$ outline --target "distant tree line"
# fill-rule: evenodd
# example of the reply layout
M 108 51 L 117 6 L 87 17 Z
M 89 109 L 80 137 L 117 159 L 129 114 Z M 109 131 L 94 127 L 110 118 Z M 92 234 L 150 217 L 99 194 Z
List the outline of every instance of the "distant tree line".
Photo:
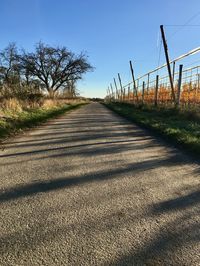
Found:
M 90 101 L 99 102 L 101 102 L 105 100 L 102 98 L 89 98 Z
M 77 94 L 76 87 L 77 81 L 81 79 L 85 73 L 93 69 L 88 60 L 87 56 L 83 53 L 76 55 L 65 47 L 52 47 L 41 42 L 35 46 L 35 50 L 32 52 L 28 52 L 23 49 L 20 52 L 15 43 L 9 44 L 4 50 L 0 51 L 0 95 L 6 97 L 36 97 L 43 93 L 47 94 L 51 97 L 53 97 L 57 94 L 62 93 L 69 97 L 73 97 Z

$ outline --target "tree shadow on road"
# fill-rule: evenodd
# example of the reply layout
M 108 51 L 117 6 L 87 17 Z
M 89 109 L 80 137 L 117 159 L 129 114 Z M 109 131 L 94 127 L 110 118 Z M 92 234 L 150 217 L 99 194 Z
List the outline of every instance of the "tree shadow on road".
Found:
M 200 201 L 200 190 L 196 190 L 186 195 L 180 196 L 179 197 L 157 203 L 150 207 L 149 214 L 158 226 L 157 234 L 155 234 L 140 247 L 134 250 L 127 251 L 127 254 L 120 256 L 115 262 L 110 264 L 114 266 L 125 265 L 188 265 L 188 261 L 190 260 L 192 265 L 198 265 L 200 257 L 198 251 L 200 251 L 199 245 L 200 241 L 200 226 L 199 219 L 200 211 L 199 207 Z M 185 249 L 185 253 L 190 254 L 190 259 L 182 253 Z M 173 221 L 167 222 L 170 216 L 174 217 Z
M 19 151 L 10 151 L 0 156 L 5 167 L 11 167 L 14 171 L 19 164 L 24 162 L 21 173 L 25 176 L 26 183 L 18 185 L 12 185 L 0 191 L 0 202 L 3 212 L 8 209 L 8 216 L 14 219 L 11 211 L 17 209 L 16 213 L 27 218 L 19 225 L 20 231 L 9 232 L 2 236 L 0 250 L 6 254 L 7 250 L 12 254 L 14 247 L 20 252 L 30 249 L 34 250 L 38 245 L 59 240 L 63 237 L 63 244 L 68 239 L 76 241 L 75 246 L 80 253 L 82 249 L 90 249 L 91 255 L 94 250 L 99 250 L 100 242 L 96 241 L 96 232 L 102 235 L 105 231 L 105 242 L 111 235 L 110 233 L 113 229 L 114 234 L 109 243 L 103 242 L 104 253 L 107 248 L 118 247 L 110 252 L 117 254 L 115 261 L 107 261 L 106 265 L 183 265 L 184 261 L 180 254 L 199 242 L 199 224 L 198 220 L 200 196 L 199 190 L 191 188 L 189 193 L 176 197 L 172 197 L 172 190 L 169 196 L 165 191 L 167 183 L 178 177 L 173 172 L 179 170 L 186 164 L 192 164 L 189 159 L 187 162 L 177 150 L 164 147 L 159 142 L 138 128 L 121 120 L 117 123 L 111 119 L 106 119 L 108 113 L 107 111 L 98 116 L 98 121 L 95 121 L 97 115 L 93 118 L 92 114 L 85 118 L 88 113 L 80 115 L 78 119 L 72 116 L 69 120 L 65 119 L 56 124 L 51 124 L 31 140 L 18 141 Z M 37 178 L 38 162 L 42 163 L 44 159 L 51 161 L 47 166 L 51 168 L 51 163 L 58 163 L 57 171 L 60 166 L 60 172 L 54 171 L 45 179 L 42 173 Z M 33 169 L 36 181 L 29 181 L 30 172 L 26 170 L 26 162 L 33 162 Z M 82 204 L 78 204 L 68 213 L 68 209 L 74 200 L 81 201 L 80 195 L 83 190 L 82 199 Z M 71 213 L 82 213 L 75 222 L 69 223 Z M 112 200 L 103 190 L 112 185 Z M 100 208 L 104 201 L 117 211 Z M 119 202 L 121 198 L 126 197 L 129 192 L 126 203 L 130 205 L 121 206 Z M 87 208 L 96 208 L 97 212 L 90 218 Z M 145 200 L 148 193 L 151 205 L 142 205 L 141 201 Z M 59 215 L 58 205 L 65 201 L 62 206 L 66 213 Z M 57 214 L 59 218 L 65 218 L 61 226 L 55 218 Z M 102 134 L 97 131 L 102 130 L 99 120 L 106 124 Z M 79 171 L 72 173 L 84 157 L 83 165 L 79 166 Z M 159 201 L 156 189 L 164 191 Z M 134 202 L 138 195 L 144 197 L 138 200 L 139 207 Z M 185 252 L 191 254 L 192 265 L 196 265 L 191 252 Z M 126 249 L 126 237 L 131 241 Z M 38 142 L 45 140 L 47 147 Z M 168 173 L 167 177 L 163 175 L 164 168 Z M 80 126 L 78 121 L 84 119 L 84 123 Z M 72 168 L 70 174 L 67 158 Z M 87 247 L 89 241 L 93 243 L 92 247 Z M 66 139 L 66 135 L 71 138 L 72 143 Z M 29 204 L 33 204 L 33 210 L 30 210 Z M 127 233 L 121 239 L 118 235 Z M 179 174 L 179 184 L 183 177 Z M 23 209 L 24 205 L 27 208 L 24 215 Z M 79 233 L 74 239 L 74 231 Z M 118 200 L 120 208 L 114 203 Z M 27 220 L 31 225 L 27 229 Z M 81 212 L 86 204 L 86 211 Z M 46 205 L 51 206 L 47 212 Z M 61 146 L 64 139 L 67 143 Z M 79 131 L 74 130 L 76 124 Z M 81 136 L 73 136 L 76 132 Z M 93 202 L 91 202 L 91 194 L 93 194 Z M 148 209 L 140 210 L 141 206 Z M 74 189 L 79 187 L 74 195 Z M 83 173 L 79 172 L 83 166 Z M 64 193 L 57 193 L 63 189 Z M 135 245 L 135 238 L 139 239 Z M 129 132 L 124 131 L 125 126 Z M 70 192 L 73 196 L 68 198 Z M 72 201 L 67 205 L 67 200 Z M 22 147 L 27 149 L 20 151 Z M 64 164 L 61 167 L 60 160 Z M 58 201 L 56 197 L 62 197 Z M 137 215 L 133 215 L 134 209 Z M 144 231 L 149 227 L 150 231 Z M 6 222 L 9 218 L 4 217 Z M 143 232 L 138 231 L 141 227 Z M 131 235 L 134 231 L 135 237 Z M 55 215 L 50 219 L 51 214 Z M 101 197 L 96 194 L 101 193 Z M 121 211 L 122 206 L 125 211 Z M 70 137 L 67 130 L 71 133 Z M 22 223 L 25 227 L 21 228 Z M 121 160 L 119 164 L 117 160 Z
M 14 187 L 7 190 L 0 194 L 0 202 L 12 200 L 29 196 L 42 192 L 49 192 L 53 190 L 68 188 L 68 187 L 82 185 L 91 182 L 99 182 L 107 180 L 112 179 L 122 178 L 121 174 L 125 176 L 130 173 L 133 177 L 137 172 L 142 172 L 161 167 L 167 165 L 168 167 L 176 165 L 181 163 L 180 158 L 175 154 L 169 157 L 165 158 L 155 158 L 140 162 L 131 164 L 124 167 L 102 171 L 100 171 L 73 177 L 68 176 L 60 178 L 50 179 L 46 180 Z

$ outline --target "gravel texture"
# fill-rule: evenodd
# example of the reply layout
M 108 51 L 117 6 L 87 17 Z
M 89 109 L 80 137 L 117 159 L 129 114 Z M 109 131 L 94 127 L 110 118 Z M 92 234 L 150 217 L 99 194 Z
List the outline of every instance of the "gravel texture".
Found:
M 99 265 L 190 265 L 200 265 L 200 194 L 199 179 L 200 169 L 198 164 L 176 149 L 167 145 L 133 124 L 116 115 L 102 105 L 95 103 L 91 103 L 22 135 L 9 140 L 1 147 L 0 156 L 1 177 L 0 192 L 0 265 L 20 265 L 72 265 L 76 266 Z

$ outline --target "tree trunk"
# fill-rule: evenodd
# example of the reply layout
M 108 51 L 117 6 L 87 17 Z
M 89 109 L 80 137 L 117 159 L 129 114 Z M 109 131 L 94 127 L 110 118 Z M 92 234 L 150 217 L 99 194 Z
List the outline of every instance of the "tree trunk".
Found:
M 55 96 L 55 92 L 53 88 L 49 88 L 48 93 L 49 91 L 49 96 L 50 98 L 54 98 Z

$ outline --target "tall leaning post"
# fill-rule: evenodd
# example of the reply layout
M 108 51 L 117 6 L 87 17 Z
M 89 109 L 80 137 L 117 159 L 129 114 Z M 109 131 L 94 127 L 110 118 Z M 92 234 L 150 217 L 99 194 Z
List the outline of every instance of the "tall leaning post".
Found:
M 137 104 L 138 102 L 138 97 L 136 85 L 134 73 L 132 63 L 132 61 L 129 61 L 131 73 L 133 82 L 133 86 L 136 98 Z
M 169 57 L 168 53 L 168 49 L 166 40 L 164 30 L 163 25 L 160 25 L 161 34 L 163 42 L 164 49 L 165 53 L 166 60 L 168 72 L 171 88 L 173 101 L 175 104 L 176 102 L 175 92 L 174 89 L 174 85 L 171 69 Z

